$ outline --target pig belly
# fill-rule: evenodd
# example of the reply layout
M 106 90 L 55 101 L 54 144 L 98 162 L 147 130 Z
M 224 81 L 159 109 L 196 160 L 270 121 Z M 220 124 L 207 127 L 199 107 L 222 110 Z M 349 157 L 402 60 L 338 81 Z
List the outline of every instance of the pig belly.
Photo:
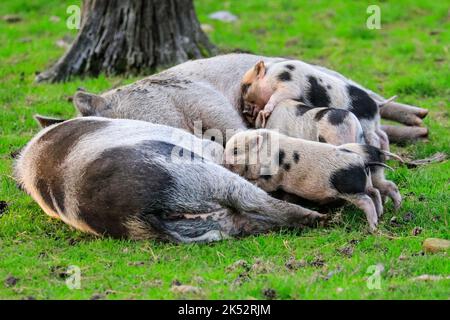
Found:
M 320 204 L 324 204 L 332 201 L 337 199 L 337 192 L 329 187 L 324 185 L 321 181 L 316 181 L 312 179 L 304 179 L 304 180 L 291 185 L 284 185 L 283 188 L 284 191 L 295 194 L 303 198 L 316 202 Z

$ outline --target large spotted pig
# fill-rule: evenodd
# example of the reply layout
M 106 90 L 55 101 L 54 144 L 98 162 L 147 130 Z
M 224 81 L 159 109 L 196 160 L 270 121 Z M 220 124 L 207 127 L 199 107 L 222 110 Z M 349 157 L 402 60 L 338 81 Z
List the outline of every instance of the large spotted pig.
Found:
M 366 143 L 387 150 L 389 146 L 387 135 L 380 129 L 380 121 L 379 106 L 375 100 L 371 98 L 367 92 L 349 82 L 325 72 L 309 64 L 295 60 L 285 60 L 266 64 L 263 60 L 247 71 L 242 80 L 242 85 L 244 104 L 253 109 L 253 117 L 259 111 L 263 119 L 267 118 L 279 102 L 286 99 L 297 99 L 312 107 L 327 107 L 345 109 L 351 111 L 359 120 L 362 126 Z
M 220 165 L 223 147 L 213 142 L 198 139 L 182 130 L 141 121 L 127 120 L 115 120 L 93 117 L 84 117 L 49 126 L 37 134 L 25 147 L 15 165 L 15 178 L 48 215 L 60 219 L 74 228 L 97 235 L 103 235 L 122 238 L 143 239 L 151 238 L 179 242 L 191 242 L 214 241 L 230 236 L 242 236 L 264 232 L 278 227 L 312 225 L 324 217 L 319 213 L 272 198 L 263 191 Z
M 341 145 L 347 143 L 365 143 L 364 136 L 360 122 L 352 112 L 343 109 L 327 108 L 312 108 L 303 103 L 296 100 L 288 99 L 278 103 L 272 114 L 267 121 L 265 128 L 276 130 L 285 135 L 292 137 L 321 142 L 328 143 L 335 145 Z M 262 117 L 258 115 L 255 124 L 255 128 L 262 128 Z
M 365 158 L 343 146 L 336 146 L 289 137 L 271 130 L 259 129 L 237 133 L 227 142 L 224 157 L 226 165 L 230 170 L 239 174 L 268 192 L 275 191 L 281 188 L 284 191 L 320 203 L 325 203 L 337 199 L 344 199 L 354 204 L 365 212 L 371 231 L 375 230 L 383 210 L 380 192 L 373 186 L 371 181 L 369 167 L 373 165 L 383 165 L 379 163 L 368 163 Z

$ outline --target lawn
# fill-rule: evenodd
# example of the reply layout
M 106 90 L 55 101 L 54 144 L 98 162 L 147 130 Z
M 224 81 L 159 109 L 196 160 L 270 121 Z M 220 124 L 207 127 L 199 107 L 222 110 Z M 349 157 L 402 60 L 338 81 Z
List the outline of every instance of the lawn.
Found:
M 151 299 L 184 298 L 241 299 L 450 299 L 450 280 L 414 281 L 415 277 L 425 274 L 450 276 L 449 252 L 430 254 L 422 252 L 422 241 L 428 237 L 449 238 L 450 161 L 412 169 L 392 161 L 395 171 L 387 176 L 397 183 L 404 198 L 403 206 L 397 214 L 388 203 L 377 235 L 367 234 L 364 214 L 350 206 L 337 210 L 333 225 L 326 228 L 305 230 L 297 233 L 282 232 L 207 245 L 173 245 L 148 241 L 136 242 L 96 238 L 73 230 L 66 225 L 45 215 L 35 202 L 17 188 L 11 176 L 13 160 L 9 154 L 25 144 L 39 130 L 31 115 L 37 113 L 68 118 L 76 114 L 69 98 L 79 86 L 95 93 L 136 80 L 119 78 L 76 79 L 64 84 L 34 84 L 35 73 L 44 70 L 65 51 L 54 43 L 66 36 L 74 36 L 76 31 L 68 30 L 65 23 L 67 6 L 81 1 L 39 0 L 1 0 L 0 15 L 19 14 L 23 19 L 11 25 L 0 19 L 0 180 L 0 200 L 7 201 L 8 207 L 0 213 L 0 299 Z M 208 37 L 224 52 L 238 49 L 266 55 L 294 57 L 334 69 L 387 97 L 397 94 L 400 101 L 428 108 L 431 112 L 424 122 L 430 129 L 430 140 L 392 149 L 409 158 L 425 158 L 437 152 L 450 153 L 450 72 L 449 68 L 450 14 L 448 1 L 381 1 L 381 30 L 366 29 L 367 1 L 231 1 L 195 0 L 196 8 L 200 21 L 213 27 Z M 208 13 L 226 9 L 240 16 L 236 23 L 226 23 L 209 19 Z M 81 271 L 80 289 L 70 289 L 66 284 L 68 266 L 78 266 Z M 177 282 L 198 287 L 198 291 L 185 294 L 173 292 L 170 287 Z M 375 266 L 381 271 L 373 276 Z

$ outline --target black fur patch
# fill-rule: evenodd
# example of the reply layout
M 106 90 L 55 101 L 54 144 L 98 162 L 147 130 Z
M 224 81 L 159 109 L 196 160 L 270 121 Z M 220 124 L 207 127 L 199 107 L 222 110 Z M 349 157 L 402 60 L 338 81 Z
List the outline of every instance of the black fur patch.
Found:
M 40 137 L 39 142 L 47 142 L 43 146 L 43 150 L 38 154 L 35 160 L 37 173 L 36 188 L 44 200 L 48 207 L 57 212 L 56 207 L 59 207 L 64 212 L 64 206 L 65 196 L 64 191 L 63 170 L 62 165 L 67 156 L 75 145 L 83 136 L 106 127 L 109 123 L 106 121 L 86 120 L 82 119 L 76 119 L 56 126 Z
M 293 155 L 293 159 L 296 164 L 299 162 L 300 156 L 298 152 L 294 151 Z
M 329 113 L 328 114 L 328 120 L 330 123 L 331 124 L 336 126 L 342 124 L 349 113 L 349 111 L 341 109 L 331 109 Z
M 350 111 L 354 113 L 358 119 L 373 119 L 378 112 L 378 107 L 376 103 L 366 92 L 355 86 L 349 85 L 348 84 L 347 88 L 351 101 L 351 107 Z
M 295 66 L 291 64 L 287 64 L 285 67 L 291 71 L 294 71 L 295 70 Z
M 307 106 L 303 104 L 299 104 L 297 105 L 296 106 L 296 116 L 302 116 L 307 112 L 311 110 L 312 108 Z
M 290 163 L 286 163 L 283 165 L 283 169 L 287 171 L 289 171 L 291 168 L 291 164 Z
M 292 99 L 298 102 L 305 103 L 306 103 L 304 98 L 303 95 L 300 95 L 298 98 Z
M 262 175 L 259 177 L 267 181 L 268 179 L 269 181 L 272 177 L 272 175 Z
M 319 110 L 314 117 L 315 122 L 316 121 L 320 121 L 325 115 L 326 114 L 332 110 L 334 109 L 328 108 L 324 108 L 326 109 Z
M 318 140 L 319 138 L 319 142 L 323 143 L 327 143 L 327 142 L 324 138 L 323 136 L 319 135 Z
M 312 76 L 308 76 L 308 81 L 310 85 L 310 86 L 309 90 L 307 94 L 307 98 L 310 104 L 315 107 L 329 107 L 330 103 L 330 98 L 326 90 L 323 86 L 319 84 L 316 78 Z
M 278 80 L 280 81 L 287 82 L 285 81 L 290 81 L 292 80 L 292 76 L 290 72 L 286 71 L 283 72 L 278 75 Z
M 365 192 L 366 180 L 367 178 L 365 168 L 357 165 L 352 165 L 344 169 L 340 169 L 336 171 L 332 174 L 330 182 L 335 189 L 339 192 L 343 194 L 356 194 Z
M 332 86 L 328 84 L 326 87 L 328 88 L 326 89 L 330 89 L 328 90 L 332 89 Z

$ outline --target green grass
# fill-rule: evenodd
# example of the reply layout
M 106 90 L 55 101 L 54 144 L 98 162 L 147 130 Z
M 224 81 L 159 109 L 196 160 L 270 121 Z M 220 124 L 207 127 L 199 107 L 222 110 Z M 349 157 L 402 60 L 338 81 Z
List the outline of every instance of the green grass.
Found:
M 450 295 L 450 281 L 416 282 L 411 279 L 422 274 L 450 276 L 450 263 L 447 253 L 421 254 L 423 240 L 428 237 L 449 238 L 450 164 L 445 162 L 411 170 L 393 162 L 397 170 L 388 174 L 399 186 L 405 199 L 402 209 L 396 214 L 399 225 L 390 223 L 393 213 L 390 203 L 380 225 L 381 235 L 367 235 L 365 219 L 361 213 L 349 206 L 343 208 L 335 224 L 324 229 L 306 230 L 300 233 L 277 233 L 208 245 L 175 245 L 150 242 L 131 242 L 96 238 L 76 232 L 63 223 L 47 217 L 32 199 L 17 189 L 11 175 L 12 162 L 9 153 L 24 145 L 39 129 L 31 117 L 36 113 L 65 117 L 74 116 L 74 109 L 68 99 L 80 85 L 92 92 L 99 92 L 119 84 L 135 80 L 118 78 L 77 79 L 65 84 L 34 84 L 35 72 L 43 70 L 63 54 L 64 49 L 58 48 L 54 43 L 63 36 L 76 34 L 65 27 L 66 8 L 70 1 L 45 0 L 2 0 L 0 6 L 0 16 L 19 13 L 24 20 L 12 25 L 0 20 L 0 154 L 0 200 L 8 201 L 9 207 L 0 217 L 0 298 L 70 299 L 75 298 L 88 299 L 97 293 L 108 299 L 181 298 L 169 290 L 174 280 L 202 288 L 202 294 L 187 296 L 193 298 L 232 299 L 251 298 L 264 299 L 263 289 L 272 288 L 280 299 L 448 299 Z M 401 101 L 429 108 L 431 112 L 425 121 L 431 132 L 429 142 L 420 142 L 394 150 L 413 158 L 423 158 L 440 151 L 450 154 L 449 122 L 450 78 L 448 54 L 450 39 L 448 1 L 401 1 L 381 2 L 382 30 L 369 30 L 365 28 L 367 2 L 341 1 L 233 1 L 195 0 L 200 22 L 210 24 L 214 29 L 208 36 L 222 50 L 241 49 L 267 55 L 295 57 L 332 68 L 387 96 L 398 94 Z M 82 274 L 81 290 L 69 290 L 65 284 L 63 272 L 70 265 L 80 266 Z M 369 290 L 366 284 L 368 267 L 382 263 L 381 290 Z M 230 10 L 241 19 L 233 24 L 209 20 L 208 13 L 224 9 Z M 267 270 L 227 270 L 228 266 L 241 258 L 252 264 L 259 258 Z M 284 264 L 292 257 L 305 261 L 304 266 L 290 271 Z M 3 282 L 11 275 L 19 280 L 14 286 L 8 286 Z M 337 250 L 352 246 L 353 252 L 350 257 Z M 411 235 L 414 227 L 420 227 L 424 230 L 417 236 Z M 62 17 L 60 22 L 51 22 L 51 15 Z M 412 220 L 403 220 L 408 211 L 412 213 Z M 246 280 L 239 284 L 238 277 Z

